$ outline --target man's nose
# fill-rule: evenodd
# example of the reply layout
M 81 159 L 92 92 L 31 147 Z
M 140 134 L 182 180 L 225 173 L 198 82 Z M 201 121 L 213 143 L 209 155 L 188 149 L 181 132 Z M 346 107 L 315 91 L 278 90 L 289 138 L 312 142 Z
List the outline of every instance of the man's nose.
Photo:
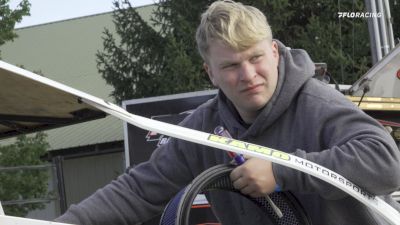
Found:
M 254 65 L 248 62 L 243 62 L 240 69 L 240 80 L 243 81 L 249 81 L 253 79 L 256 75 L 256 71 Z

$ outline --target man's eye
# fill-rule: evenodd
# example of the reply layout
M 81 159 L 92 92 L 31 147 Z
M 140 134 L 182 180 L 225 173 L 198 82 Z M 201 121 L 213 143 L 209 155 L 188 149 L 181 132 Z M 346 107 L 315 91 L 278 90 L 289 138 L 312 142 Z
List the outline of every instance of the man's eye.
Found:
M 238 65 L 237 63 L 231 63 L 233 64 L 228 64 L 223 66 L 223 69 L 232 68 Z
M 253 56 L 250 60 L 251 62 L 255 62 L 263 55 L 255 55 L 257 56 Z

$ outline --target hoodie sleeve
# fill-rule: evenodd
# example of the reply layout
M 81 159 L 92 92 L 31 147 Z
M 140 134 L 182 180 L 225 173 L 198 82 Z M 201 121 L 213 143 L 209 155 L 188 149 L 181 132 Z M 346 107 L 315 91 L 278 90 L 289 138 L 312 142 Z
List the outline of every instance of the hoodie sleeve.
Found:
M 400 189 L 400 152 L 391 136 L 377 121 L 369 116 L 338 92 L 332 93 L 333 97 L 325 98 L 311 94 L 304 94 L 301 98 L 303 108 L 302 113 L 304 131 L 301 137 L 305 139 L 307 143 L 315 143 L 308 149 L 298 149 L 292 154 L 321 165 L 341 175 L 370 193 L 376 195 L 386 195 Z M 286 167 L 274 164 L 273 169 L 278 183 L 285 190 L 293 190 L 302 193 L 317 193 L 322 197 L 328 199 L 344 198 L 347 194 L 335 187 L 319 179 Z
M 133 224 L 146 221 L 156 215 L 160 214 L 168 201 L 184 186 L 192 179 L 192 175 L 189 171 L 180 151 L 174 149 L 179 149 L 186 144 L 172 138 L 169 143 L 164 145 L 156 150 L 152 155 L 150 160 L 131 169 L 103 188 L 100 189 L 79 204 L 73 205 L 69 208 L 65 214 L 55 220 L 57 221 L 83 225 L 86 224 Z

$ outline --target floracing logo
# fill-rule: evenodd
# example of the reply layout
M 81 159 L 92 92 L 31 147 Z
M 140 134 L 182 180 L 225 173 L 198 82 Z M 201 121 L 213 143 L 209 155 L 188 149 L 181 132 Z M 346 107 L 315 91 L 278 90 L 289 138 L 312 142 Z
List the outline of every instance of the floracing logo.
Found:
M 338 18 L 371 18 L 375 17 L 379 18 L 383 16 L 382 12 L 375 13 L 367 12 L 338 12 Z

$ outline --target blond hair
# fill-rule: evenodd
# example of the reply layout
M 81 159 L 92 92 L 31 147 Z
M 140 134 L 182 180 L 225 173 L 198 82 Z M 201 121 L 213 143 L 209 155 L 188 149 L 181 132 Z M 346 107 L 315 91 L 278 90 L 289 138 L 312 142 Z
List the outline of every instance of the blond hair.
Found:
M 230 47 L 236 50 L 242 51 L 247 49 L 262 40 L 266 39 L 272 42 L 272 34 L 271 29 L 264 14 L 256 8 L 229 0 L 223 0 L 212 3 L 206 11 L 202 15 L 200 24 L 197 29 L 196 34 L 196 40 L 198 49 L 201 56 L 206 61 L 210 43 L 218 40 Z

